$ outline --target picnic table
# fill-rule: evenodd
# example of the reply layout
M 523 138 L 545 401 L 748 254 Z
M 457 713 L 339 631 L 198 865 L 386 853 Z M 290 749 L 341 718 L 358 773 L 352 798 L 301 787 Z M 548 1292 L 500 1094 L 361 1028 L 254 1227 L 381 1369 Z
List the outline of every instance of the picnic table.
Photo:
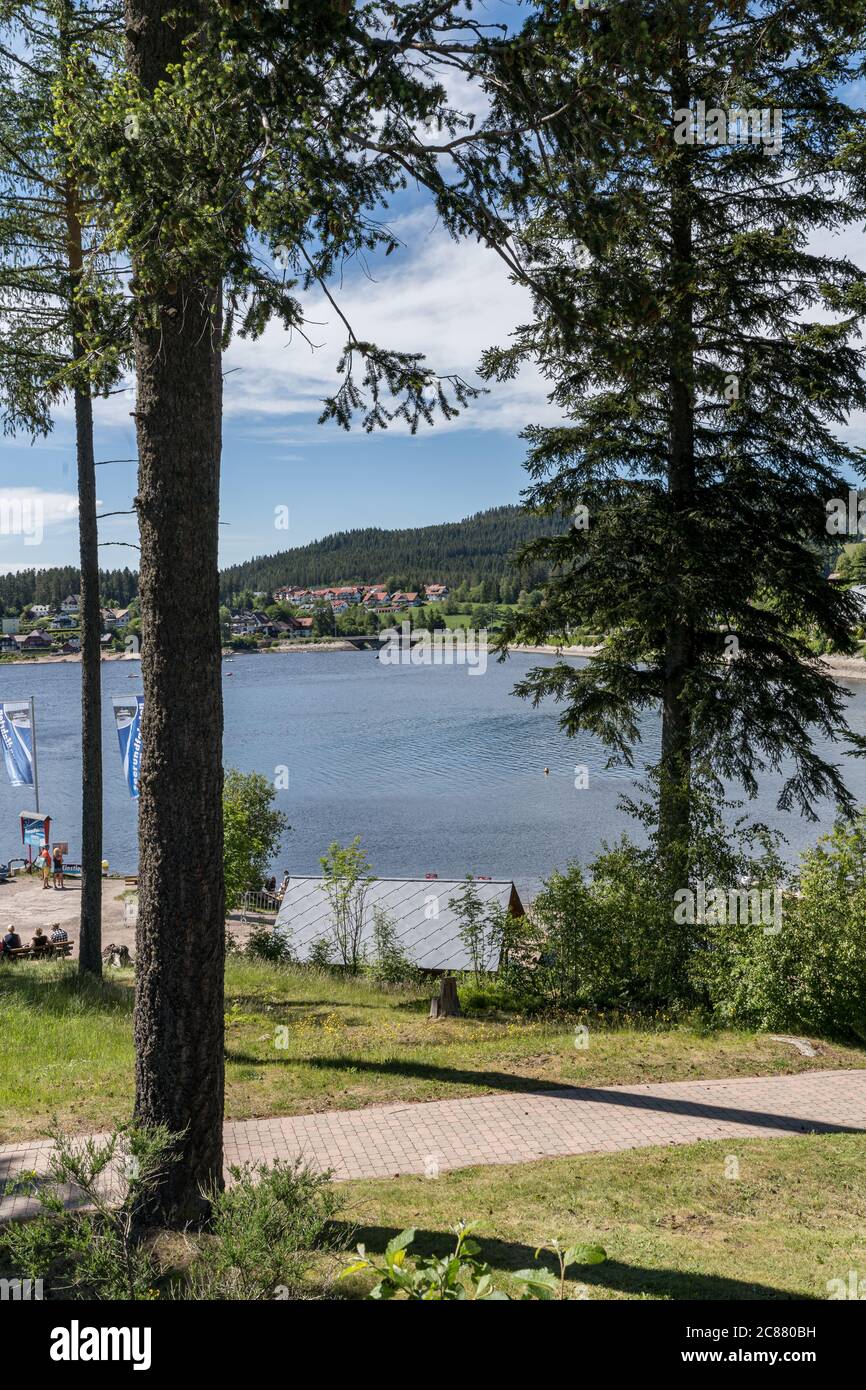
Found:
M 45 948 L 35 949 L 29 946 L 9 949 L 4 948 L 1 959 L 8 957 L 12 959 L 27 958 L 42 959 L 40 958 L 67 957 L 71 955 L 74 943 L 71 939 L 54 943 L 49 942 Z

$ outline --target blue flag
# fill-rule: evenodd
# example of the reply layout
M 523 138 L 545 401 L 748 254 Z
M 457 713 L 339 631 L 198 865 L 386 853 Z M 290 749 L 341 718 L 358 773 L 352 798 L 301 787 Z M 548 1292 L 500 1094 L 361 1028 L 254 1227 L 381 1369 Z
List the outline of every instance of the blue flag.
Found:
M 114 698 L 113 704 L 124 774 L 131 798 L 139 798 L 139 779 L 142 749 L 141 722 L 144 700 L 142 694 L 128 699 Z
M 0 701 L 0 742 L 8 775 L 13 786 L 34 786 L 33 757 L 33 736 L 30 701 Z

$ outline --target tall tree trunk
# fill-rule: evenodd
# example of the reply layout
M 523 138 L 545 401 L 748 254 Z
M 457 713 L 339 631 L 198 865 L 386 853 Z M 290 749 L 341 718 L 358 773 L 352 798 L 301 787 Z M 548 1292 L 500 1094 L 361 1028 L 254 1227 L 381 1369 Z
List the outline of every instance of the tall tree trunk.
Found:
M 101 975 L 102 824 L 101 619 L 92 396 L 86 386 L 79 384 L 74 393 L 79 511 L 81 672 L 82 826 L 81 861 L 82 872 L 79 935 L 79 970 L 81 974 Z M 71 354 L 74 362 L 80 362 L 84 356 L 81 306 L 76 298 L 84 263 L 79 191 L 73 171 L 67 169 L 64 184 L 68 268 L 71 288 L 70 308 Z M 71 49 L 70 34 L 72 7 L 67 1 L 60 14 L 61 71 L 65 77 Z
M 668 472 L 668 492 L 677 542 L 673 549 L 669 579 L 669 614 L 665 627 L 659 805 L 659 841 L 667 890 L 688 887 L 690 814 L 690 785 L 692 765 L 692 726 L 687 687 L 694 660 L 694 636 L 684 564 L 688 551 L 688 532 L 696 485 L 694 426 L 694 334 L 693 255 L 688 146 L 682 146 L 673 165 L 670 212 L 672 275 L 678 294 L 678 309 L 671 336 L 670 369 L 670 458 Z M 684 39 L 680 53 L 679 89 L 672 92 L 672 110 L 691 106 L 688 64 L 688 39 Z
M 219 274 L 211 284 L 185 280 L 157 294 L 158 326 L 153 328 L 148 307 L 138 315 L 133 338 L 137 369 L 138 511 L 141 547 L 140 580 L 144 706 L 139 815 L 139 902 L 135 1022 L 137 1119 L 147 1126 L 164 1125 L 177 1134 L 178 1162 L 171 1166 L 146 1215 L 170 1225 L 203 1219 L 208 1209 L 201 1190 L 222 1182 L 224 909 L 222 799 L 222 705 L 217 553 L 220 438 Z M 132 72 L 150 91 L 165 76 L 167 64 L 181 61 L 181 42 L 189 31 L 187 18 L 163 22 L 174 0 L 126 0 L 128 57 Z
M 79 511 L 80 573 L 82 781 L 82 834 L 81 857 L 82 872 L 79 951 L 79 971 L 98 976 L 102 971 L 101 939 L 103 792 L 102 764 L 101 623 L 92 397 L 79 389 L 75 394 Z

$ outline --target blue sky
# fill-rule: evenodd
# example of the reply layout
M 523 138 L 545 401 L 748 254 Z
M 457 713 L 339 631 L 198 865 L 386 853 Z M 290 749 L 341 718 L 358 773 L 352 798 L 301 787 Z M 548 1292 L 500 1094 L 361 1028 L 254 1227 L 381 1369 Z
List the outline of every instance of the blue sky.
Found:
M 392 527 L 454 520 L 486 507 L 517 501 L 526 480 L 519 430 L 529 422 L 549 417 L 543 384 L 534 376 L 492 390 L 449 426 L 423 427 L 414 439 L 401 426 L 370 436 L 316 423 L 322 397 L 334 388 L 344 329 L 323 297 L 306 302 L 315 351 L 272 326 L 258 343 L 236 341 L 227 355 L 221 510 L 221 562 L 225 564 L 306 542 L 336 530 L 369 525 Z M 444 234 L 424 194 L 412 191 L 401 198 L 388 217 L 405 246 L 366 277 L 358 266 L 347 278 L 338 297 L 357 334 L 385 346 L 424 352 L 437 370 L 478 381 L 475 371 L 482 348 L 504 340 L 529 309 L 525 294 L 509 285 L 506 271 L 493 253 L 470 243 L 457 246 Z M 0 535 L 0 573 L 13 568 L 77 563 L 74 436 L 71 407 L 59 409 L 54 434 L 33 444 L 26 438 L 0 440 L 0 503 L 24 492 L 38 496 L 43 522 L 38 544 L 34 528 L 21 528 L 28 534 Z M 96 459 L 135 458 L 132 389 L 95 405 Z M 129 508 L 135 489 L 135 464 L 121 463 L 99 468 L 100 511 Z M 100 527 L 101 541 L 135 541 L 134 517 L 108 518 Z M 136 565 L 136 551 L 106 546 L 101 553 L 104 566 Z M 485 20 L 516 19 L 519 5 L 498 3 L 482 6 Z M 275 508 L 289 506 L 290 530 L 275 529 Z M 480 110 L 479 97 L 467 97 Z
M 520 431 L 527 423 L 555 420 L 543 383 L 531 369 L 470 405 L 456 422 L 425 428 L 413 439 L 402 426 L 372 435 L 316 424 L 322 398 L 334 389 L 336 366 L 346 331 L 322 296 L 307 300 L 308 331 L 318 350 L 272 325 L 258 342 L 235 341 L 226 358 L 221 547 L 223 565 L 301 544 L 334 531 L 353 527 L 422 525 L 456 519 L 486 507 L 517 501 L 526 480 Z M 422 352 L 441 373 L 458 373 L 473 382 L 482 349 L 503 340 L 529 313 L 528 295 L 508 282 L 507 273 L 494 253 L 469 241 L 456 245 L 441 228 L 424 194 L 412 191 L 393 207 L 388 219 L 404 245 L 365 276 L 359 265 L 347 275 L 338 299 L 358 336 L 389 347 Z M 70 407 L 59 410 L 54 434 L 44 441 L 0 440 L 0 505 L 27 492 L 38 496 L 44 521 L 39 543 L 27 543 L 33 536 L 0 534 L 0 569 L 77 563 L 74 441 Z M 95 403 L 97 459 L 135 457 L 132 391 Z M 135 491 L 135 464 L 123 463 L 100 468 L 98 493 L 102 512 L 128 509 Z M 101 523 L 101 541 L 135 541 L 134 517 L 115 517 Z M 863 254 L 862 230 L 851 226 L 831 246 L 859 261 Z M 475 10 L 491 21 L 519 22 L 521 5 L 492 3 Z M 137 551 L 106 546 L 101 555 L 106 568 L 137 563 Z M 481 96 L 464 86 L 451 91 L 456 105 L 482 110 Z M 277 508 L 289 508 L 289 531 L 274 527 Z M 853 421 L 849 435 L 863 441 L 863 421 Z

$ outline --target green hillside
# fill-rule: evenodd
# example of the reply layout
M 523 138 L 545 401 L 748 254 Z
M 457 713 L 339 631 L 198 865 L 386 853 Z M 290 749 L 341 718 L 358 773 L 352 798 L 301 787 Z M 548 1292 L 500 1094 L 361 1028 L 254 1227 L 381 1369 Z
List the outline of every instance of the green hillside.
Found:
M 223 601 L 244 590 L 269 591 L 287 584 L 313 586 L 356 581 L 387 582 L 389 578 L 427 580 L 456 586 L 465 581 L 474 584 L 519 574 L 512 555 L 528 540 L 557 529 L 552 519 L 530 515 L 517 506 L 504 506 L 480 512 L 461 521 L 417 528 L 394 529 L 368 528 L 339 532 L 301 547 L 254 559 L 221 571 L 221 594 Z M 545 572 L 538 568 L 522 578 L 527 587 L 538 582 Z

